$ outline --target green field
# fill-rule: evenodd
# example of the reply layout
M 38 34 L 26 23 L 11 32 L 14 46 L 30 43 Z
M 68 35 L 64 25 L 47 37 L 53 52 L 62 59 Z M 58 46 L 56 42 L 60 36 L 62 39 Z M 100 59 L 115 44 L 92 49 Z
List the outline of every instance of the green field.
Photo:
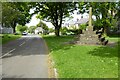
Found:
M 44 36 L 43 38 L 45 39 L 48 45 L 50 51 L 50 55 L 55 63 L 54 66 L 57 70 L 58 76 L 60 78 L 117 78 L 118 76 L 118 47 L 120 47 L 120 46 L 117 46 L 117 45 L 113 47 L 105 46 L 99 46 L 81 45 L 67 45 L 63 43 L 65 42 L 70 41 L 75 38 L 73 37 L 75 36 L 64 36 L 60 37 L 50 36 Z M 112 41 L 118 41 L 118 38 L 112 38 L 108 37 L 109 40 Z
M 21 37 L 21 35 L 8 34 L 0 34 L 0 44 L 4 44 L 10 41 L 17 39 Z

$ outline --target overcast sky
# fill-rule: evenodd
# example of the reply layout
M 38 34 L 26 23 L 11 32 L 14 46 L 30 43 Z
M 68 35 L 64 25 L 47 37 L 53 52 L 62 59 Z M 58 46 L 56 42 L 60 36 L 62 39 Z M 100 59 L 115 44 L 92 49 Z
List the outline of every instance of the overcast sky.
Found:
M 37 14 L 33 15 L 30 21 L 31 22 L 26 24 L 28 27 L 32 26 L 36 26 L 39 22 L 41 20 L 36 18 Z M 48 27 L 50 28 L 55 27 L 51 24 L 53 23 L 47 22 L 45 22 Z M 34 13 L 34 9 L 30 9 L 30 14 L 33 13 Z
M 40 21 L 40 19 L 37 19 L 36 16 L 38 14 L 34 14 L 36 15 L 33 15 L 30 21 L 30 23 L 25 24 L 29 27 L 32 26 L 36 26 Z M 53 23 L 47 22 L 45 22 L 48 27 L 50 28 L 55 27 L 51 24 Z

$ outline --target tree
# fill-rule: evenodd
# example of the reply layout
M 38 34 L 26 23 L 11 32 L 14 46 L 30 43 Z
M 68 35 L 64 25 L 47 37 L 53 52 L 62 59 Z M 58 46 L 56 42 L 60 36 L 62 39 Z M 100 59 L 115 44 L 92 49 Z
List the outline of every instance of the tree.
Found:
M 18 25 L 17 24 L 16 29 L 19 33 L 21 33 L 27 30 L 27 26 Z
M 104 28 L 104 32 L 106 35 L 106 30 L 108 27 L 112 27 L 114 24 L 115 15 L 113 15 L 118 13 L 116 12 L 120 12 L 115 8 L 119 6 L 120 5 L 116 2 L 103 2 L 105 3 L 97 2 L 86 2 L 84 3 L 79 3 L 79 8 L 81 13 L 82 12 L 83 13 L 88 12 L 89 7 L 90 7 L 94 8 L 92 10 L 93 15 L 97 17 L 96 18 L 95 26 L 99 27 L 103 27 Z M 101 19 L 100 17 L 101 15 Z
M 62 2 L 43 2 L 41 3 L 37 2 L 39 3 L 35 3 L 34 2 L 33 7 L 35 7 L 36 11 L 35 9 L 35 13 L 39 13 L 40 17 L 38 18 L 43 19 L 46 21 L 49 21 L 53 24 L 55 28 L 55 32 L 56 36 L 59 36 L 59 32 L 62 24 L 62 22 L 64 18 L 69 16 L 69 13 L 74 11 L 75 7 L 75 3 L 69 2 L 64 2 L 66 3 Z
M 87 25 L 88 24 L 80 24 L 79 29 L 84 30 L 86 29 Z
M 29 8 L 30 10 L 29 3 L 25 2 L 26 3 L 18 2 L 5 2 L 3 3 L 2 4 L 2 26 L 7 27 L 12 27 L 14 32 L 15 32 L 16 23 L 17 24 L 25 25 L 28 21 L 29 23 L 31 16 L 29 13 Z
M 37 27 L 41 27 L 45 30 L 48 31 L 50 29 L 48 27 L 44 22 L 40 21 L 37 25 Z
M 120 21 L 120 1 L 119 1 L 116 8 L 117 10 L 117 12 L 115 16 L 117 19 L 118 20 Z
M 30 33 L 34 33 L 34 32 L 37 27 L 35 26 L 30 26 L 28 29 L 29 34 Z
M 66 27 L 62 27 L 60 30 L 61 34 L 63 35 L 67 35 L 67 33 L 68 29 Z
M 55 32 L 54 31 L 54 29 L 53 28 L 49 28 L 49 33 Z

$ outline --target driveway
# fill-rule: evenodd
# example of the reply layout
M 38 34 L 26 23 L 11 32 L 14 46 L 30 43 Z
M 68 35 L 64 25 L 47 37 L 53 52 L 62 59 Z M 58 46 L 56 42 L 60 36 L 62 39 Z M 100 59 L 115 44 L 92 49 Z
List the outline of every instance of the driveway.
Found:
M 37 35 L 26 35 L 19 39 L 14 41 L 12 41 L 2 46 L 2 54 L 0 58 L 2 61 L 2 78 L 48 78 L 48 68 L 47 61 L 48 49 L 46 45 L 44 40 Z

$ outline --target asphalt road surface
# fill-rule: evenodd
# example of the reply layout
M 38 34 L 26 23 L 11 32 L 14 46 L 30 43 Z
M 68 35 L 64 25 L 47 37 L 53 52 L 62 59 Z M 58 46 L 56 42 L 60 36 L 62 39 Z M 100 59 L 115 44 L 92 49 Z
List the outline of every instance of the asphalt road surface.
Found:
M 0 58 L 2 61 L 2 78 L 48 78 L 48 68 L 47 61 L 48 49 L 46 45 L 44 40 L 37 35 L 27 35 L 17 40 L 12 41 L 4 45 L 2 45 L 2 56 L 1 54 Z

